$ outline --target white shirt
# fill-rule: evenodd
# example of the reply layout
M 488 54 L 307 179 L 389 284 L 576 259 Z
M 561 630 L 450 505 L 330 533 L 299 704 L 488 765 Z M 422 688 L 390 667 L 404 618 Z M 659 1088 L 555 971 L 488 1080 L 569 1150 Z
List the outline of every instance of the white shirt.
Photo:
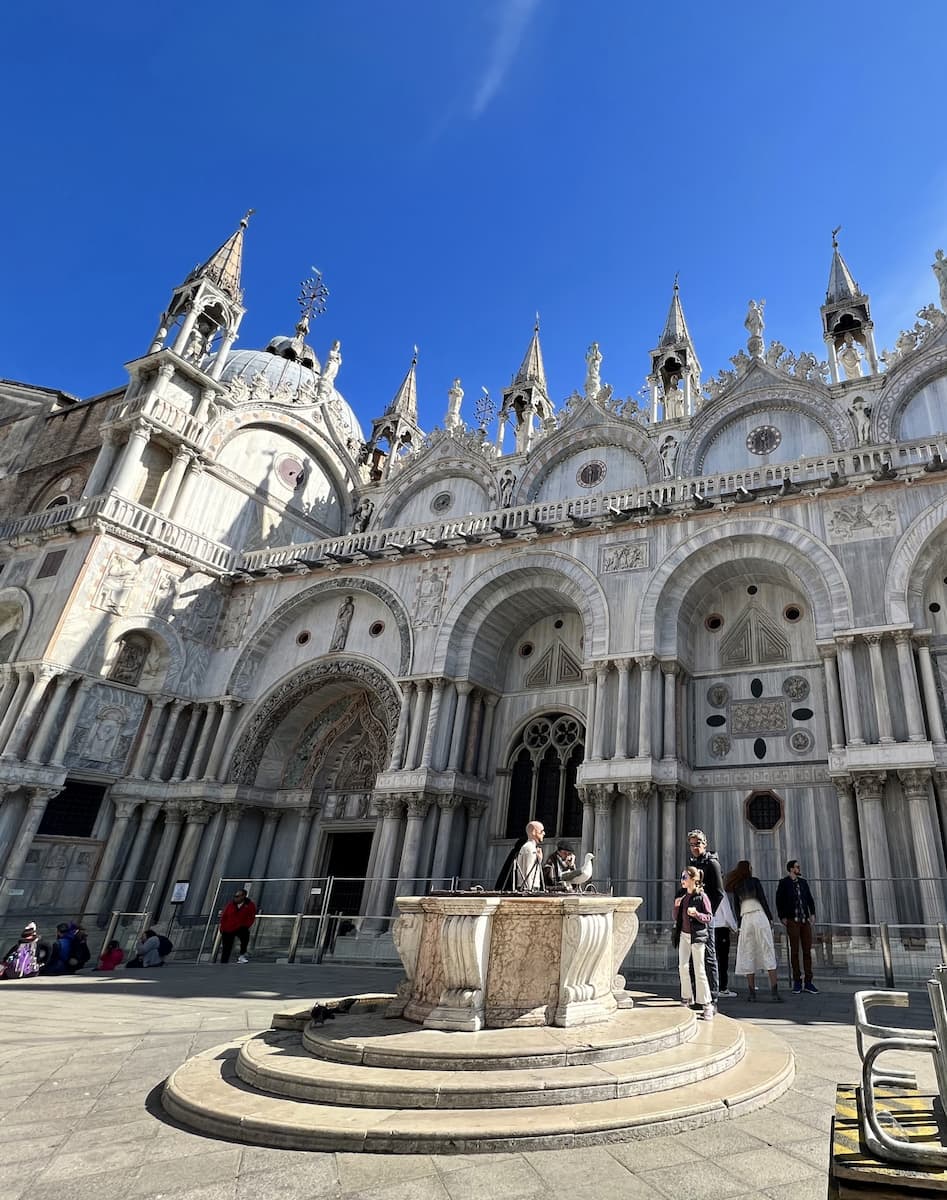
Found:
M 539 890 L 542 886 L 542 851 L 539 843 L 529 839 L 523 845 L 518 852 L 515 864 L 514 886 L 518 888 L 525 888 L 529 890 Z

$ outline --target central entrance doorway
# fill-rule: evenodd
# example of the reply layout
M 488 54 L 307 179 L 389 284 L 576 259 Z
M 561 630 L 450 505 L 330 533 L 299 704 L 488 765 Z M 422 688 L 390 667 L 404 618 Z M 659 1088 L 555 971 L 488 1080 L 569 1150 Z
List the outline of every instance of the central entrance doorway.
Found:
M 334 832 L 328 833 L 324 875 L 336 877 L 330 900 L 330 913 L 355 916 L 359 914 L 371 850 L 373 831 Z

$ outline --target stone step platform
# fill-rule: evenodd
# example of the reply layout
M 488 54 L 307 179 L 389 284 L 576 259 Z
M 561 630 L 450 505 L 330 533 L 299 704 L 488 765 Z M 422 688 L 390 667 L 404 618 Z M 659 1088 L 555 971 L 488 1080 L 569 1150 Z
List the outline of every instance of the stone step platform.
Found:
M 795 1070 L 790 1048 L 767 1031 L 722 1017 L 707 1025 L 692 1025 L 687 1011 L 663 1002 L 653 1005 L 671 1029 L 686 1027 L 693 1031 L 675 1044 L 625 1058 L 557 1064 L 557 1055 L 568 1055 L 563 1045 L 539 1068 L 534 1063 L 513 1068 L 494 1055 L 491 1069 L 444 1072 L 451 1101 L 462 1101 L 466 1083 L 480 1106 L 431 1107 L 342 1103 L 341 1078 L 336 1089 L 319 1087 L 319 1069 L 349 1070 L 361 1087 L 375 1076 L 388 1086 L 387 1099 L 410 1098 L 411 1082 L 419 1085 L 428 1066 L 405 1069 L 393 1080 L 390 1068 L 320 1061 L 304 1051 L 298 1038 L 281 1057 L 279 1041 L 249 1037 L 202 1053 L 178 1068 L 164 1086 L 163 1105 L 172 1118 L 208 1134 L 247 1143 L 300 1150 L 405 1153 L 464 1153 L 572 1147 L 676 1132 L 748 1112 L 776 1098 L 791 1085 Z M 550 1103 L 563 1072 L 572 1072 L 571 1083 L 590 1067 L 616 1081 L 628 1070 L 637 1070 L 640 1082 L 650 1079 L 653 1089 L 604 1099 L 568 1099 L 564 1093 Z M 683 1073 L 688 1052 L 695 1064 L 741 1045 L 744 1051 L 734 1065 L 705 1076 L 697 1066 L 689 1082 L 661 1090 L 661 1074 Z M 576 1038 L 573 1050 L 600 1037 L 599 1049 L 618 1036 L 610 1021 L 594 1028 L 544 1031 Z M 266 1088 L 293 1080 L 313 1098 L 296 1098 L 261 1090 L 238 1075 L 240 1059 L 244 1071 L 250 1063 Z M 487 1048 L 495 1036 L 514 1034 L 524 1039 L 540 1030 L 487 1030 L 478 1035 L 440 1034 L 459 1047 L 455 1039 L 475 1037 Z M 518 1073 L 528 1087 L 514 1091 L 518 1104 L 507 1103 L 510 1093 L 486 1084 L 503 1084 Z M 347 1038 L 342 1017 L 333 1023 L 339 1040 Z M 306 1033 L 332 1038 L 324 1026 Z M 427 1047 L 417 1062 L 430 1061 Z M 412 1025 L 413 1036 L 428 1032 Z M 274 1071 L 285 1072 L 287 1078 L 275 1079 Z M 650 1033 L 656 1043 L 657 1020 Z M 515 1059 L 533 1058 L 520 1052 Z
M 383 1018 L 379 1012 L 364 1012 L 357 1009 L 319 1027 L 307 1022 L 302 1031 L 302 1046 L 311 1054 L 325 1061 L 397 1070 L 472 1072 L 541 1068 L 551 1070 L 647 1055 L 691 1041 L 704 1023 L 690 1010 L 663 998 L 649 997 L 639 1000 L 634 1009 L 619 1010 L 605 1023 L 568 1028 L 550 1026 L 494 1029 L 475 1033 L 426 1029 L 411 1021 Z
M 646 1054 L 575 1065 L 549 1065 L 544 1059 L 553 1056 L 539 1054 L 524 1067 L 501 1069 L 493 1062 L 490 1069 L 455 1071 L 442 1061 L 439 1069 L 398 1069 L 333 1061 L 314 1057 L 294 1033 L 270 1031 L 244 1041 L 234 1065 L 237 1074 L 245 1083 L 267 1093 L 316 1103 L 381 1108 L 439 1109 L 521 1107 L 605 1100 L 669 1090 L 711 1077 L 734 1067 L 745 1055 L 745 1039 L 741 1025 L 722 1019 L 699 1024 L 691 1040 Z M 560 1030 L 546 1029 L 531 1032 L 548 1034 L 552 1044 Z M 425 1033 L 416 1029 L 410 1036 L 423 1043 Z M 477 1037 L 439 1033 L 441 1037 Z

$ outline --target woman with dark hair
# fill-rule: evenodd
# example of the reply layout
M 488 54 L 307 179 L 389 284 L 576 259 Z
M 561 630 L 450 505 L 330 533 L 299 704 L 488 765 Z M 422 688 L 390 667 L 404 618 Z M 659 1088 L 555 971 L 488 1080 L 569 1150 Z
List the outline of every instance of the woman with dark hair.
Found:
M 776 1003 L 784 1002 L 779 994 L 775 952 L 772 934 L 772 915 L 759 879 L 753 875 L 751 863 L 742 859 L 724 880 L 724 890 L 732 896 L 734 913 L 739 926 L 735 973 L 746 975 L 748 986 L 748 1001 L 756 1001 L 755 973 L 760 969 L 768 972 L 771 990 L 770 999 Z

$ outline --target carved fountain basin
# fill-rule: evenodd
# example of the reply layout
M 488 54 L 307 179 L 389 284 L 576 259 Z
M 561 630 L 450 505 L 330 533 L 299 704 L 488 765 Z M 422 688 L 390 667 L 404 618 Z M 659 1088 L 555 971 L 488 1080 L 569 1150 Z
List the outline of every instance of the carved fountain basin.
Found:
M 489 896 L 454 894 L 447 896 L 397 897 L 398 914 L 392 934 L 406 974 L 387 1013 L 436 1029 L 470 1031 L 491 1028 L 552 1025 L 570 1027 L 607 1021 L 617 1008 L 633 1006 L 619 970 L 637 935 L 640 897 L 617 897 L 586 894 Z

